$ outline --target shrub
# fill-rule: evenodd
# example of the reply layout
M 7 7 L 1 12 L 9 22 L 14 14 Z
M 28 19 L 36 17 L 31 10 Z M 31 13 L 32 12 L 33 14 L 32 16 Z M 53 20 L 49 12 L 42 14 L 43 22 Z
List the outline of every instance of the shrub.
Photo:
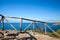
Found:
M 56 36 L 53 34 L 55 33 L 49 33 L 48 35 L 52 37 Z
M 58 28 L 57 33 L 60 34 L 60 29 L 59 30 Z
M 38 30 L 35 30 L 35 32 L 38 32 Z
M 54 37 L 58 37 L 59 38 L 56 34 L 52 33 L 50 33 L 47 35 Z M 56 31 L 59 35 L 60 33 L 60 29 Z

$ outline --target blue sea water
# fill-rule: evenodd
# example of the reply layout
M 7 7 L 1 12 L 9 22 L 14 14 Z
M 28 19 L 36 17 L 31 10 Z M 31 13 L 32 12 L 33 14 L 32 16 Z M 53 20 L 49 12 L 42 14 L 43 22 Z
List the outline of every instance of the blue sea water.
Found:
M 54 25 L 50 23 L 47 23 L 54 31 L 57 31 L 58 29 L 60 29 L 60 25 Z M 4 30 L 15 30 L 8 23 L 4 23 Z M 43 23 L 36 23 L 36 25 L 34 25 L 34 30 L 38 29 L 39 27 L 43 28 L 43 31 L 44 31 L 44 24 Z M 20 31 L 20 23 L 11 23 L 12 25 L 14 25 L 15 28 L 17 29 L 18 31 Z M 22 24 L 22 30 L 24 30 L 30 23 L 24 23 Z M 48 27 L 46 27 L 47 32 L 53 32 Z M 33 29 L 33 24 L 29 28 L 31 30 Z M 0 23 L 0 30 L 2 26 L 2 23 Z M 37 26 L 36 25 L 37 25 Z

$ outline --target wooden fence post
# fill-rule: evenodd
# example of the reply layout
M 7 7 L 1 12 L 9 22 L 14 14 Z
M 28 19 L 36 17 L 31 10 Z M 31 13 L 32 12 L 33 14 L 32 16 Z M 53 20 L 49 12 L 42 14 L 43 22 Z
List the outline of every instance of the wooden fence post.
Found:
M 45 28 L 44 32 L 45 30 L 45 36 L 47 34 L 46 29 L 46 23 L 44 23 L 44 30 Z
M 21 18 L 20 20 L 20 32 L 22 32 L 22 24 L 23 20 Z

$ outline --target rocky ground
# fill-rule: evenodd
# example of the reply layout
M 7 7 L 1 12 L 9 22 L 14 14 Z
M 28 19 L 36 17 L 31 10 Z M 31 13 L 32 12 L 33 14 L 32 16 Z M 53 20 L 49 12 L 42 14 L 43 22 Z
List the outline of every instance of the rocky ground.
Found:
M 8 31 L 4 34 L 5 36 L 5 39 L 8 40 L 6 38 L 11 38 L 15 40 L 16 40 L 20 39 L 18 40 L 22 39 L 25 40 L 23 39 L 28 39 L 33 40 L 31 39 L 40 40 L 60 40 L 60 38 L 57 38 L 51 37 L 47 35 L 41 34 L 36 32 L 28 31 L 28 33 L 20 33 L 17 35 L 16 36 L 17 32 L 15 31 Z M 14 35 L 6 36 L 8 34 L 16 34 Z M 1 34 L 0 36 L 2 36 Z M 0 32 L 1 32 L 1 31 L 0 30 Z M 1 37 L 0 39 L 1 40 Z M 9 39 L 9 40 L 10 40 L 11 39 Z

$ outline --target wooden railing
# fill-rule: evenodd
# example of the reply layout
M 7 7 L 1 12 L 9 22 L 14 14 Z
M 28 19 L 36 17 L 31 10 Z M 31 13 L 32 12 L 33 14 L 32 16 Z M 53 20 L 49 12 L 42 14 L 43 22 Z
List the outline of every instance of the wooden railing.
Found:
M 31 23 L 27 26 L 26 27 L 24 30 L 24 31 L 31 26 L 31 24 L 35 25 L 36 27 L 36 22 L 39 22 L 44 23 L 45 33 L 46 34 L 47 34 L 46 27 L 47 27 L 55 34 L 60 37 L 60 35 L 51 28 L 48 26 L 47 22 L 40 21 L 36 20 L 33 20 L 25 18 L 14 17 L 8 16 L 4 16 L 0 14 L 1 18 L 1 20 L 0 20 L 2 23 L 2 30 L 4 30 L 4 20 L 7 21 L 7 22 L 13 29 L 17 31 L 17 29 L 6 19 L 9 18 L 20 19 L 20 32 L 22 32 L 22 26 L 23 20 L 31 21 Z M 33 29 L 34 31 L 34 27 L 33 25 Z

